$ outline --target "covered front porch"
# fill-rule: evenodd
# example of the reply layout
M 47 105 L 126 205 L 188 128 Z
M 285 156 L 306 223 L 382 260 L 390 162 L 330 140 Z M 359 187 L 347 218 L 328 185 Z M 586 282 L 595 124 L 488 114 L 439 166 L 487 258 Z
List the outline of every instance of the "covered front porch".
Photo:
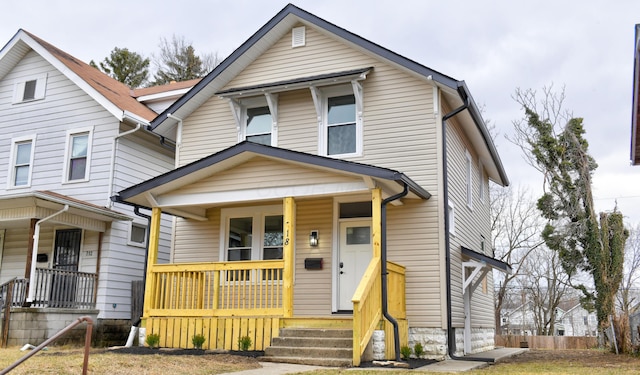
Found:
M 385 330 L 386 358 L 395 358 L 395 335 L 405 345 L 407 340 L 405 289 L 405 266 L 387 260 L 385 248 L 385 212 L 387 203 L 402 207 L 401 198 L 417 201 L 429 198 L 429 194 L 399 172 L 376 167 L 248 143 L 243 143 L 123 191 L 114 198 L 118 201 L 152 209 L 143 319 L 148 334 L 158 334 L 163 347 L 192 347 L 191 339 L 195 335 L 205 335 L 205 348 L 234 350 L 239 348 L 239 338 L 248 336 L 253 344 L 250 350 L 265 350 L 285 328 L 348 329 L 352 331 L 353 365 L 358 364 L 375 330 Z M 157 264 L 157 252 L 161 213 L 177 215 L 172 264 Z
M 99 269 L 103 235 L 113 220 L 131 220 L 126 215 L 51 191 L 34 191 L 0 197 L 0 305 L 2 333 L 0 345 L 14 344 L 21 345 L 27 342 L 41 342 L 73 320 L 80 314 L 97 316 L 96 303 Z M 40 323 L 34 324 L 34 319 Z

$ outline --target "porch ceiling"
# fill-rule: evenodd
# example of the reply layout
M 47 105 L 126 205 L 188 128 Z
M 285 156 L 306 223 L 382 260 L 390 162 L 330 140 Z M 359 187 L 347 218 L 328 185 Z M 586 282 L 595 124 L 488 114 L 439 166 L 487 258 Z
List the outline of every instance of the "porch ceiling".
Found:
M 368 192 L 373 188 L 380 187 L 386 196 L 401 192 L 406 184 L 409 188 L 408 199 L 428 199 L 431 194 L 400 172 L 374 166 L 314 155 L 247 142 L 243 142 L 222 151 L 122 191 L 112 198 L 117 201 L 144 207 L 160 207 L 165 212 L 180 216 L 204 220 L 206 209 L 215 206 L 240 202 L 255 202 L 280 199 L 288 196 L 306 198 Z

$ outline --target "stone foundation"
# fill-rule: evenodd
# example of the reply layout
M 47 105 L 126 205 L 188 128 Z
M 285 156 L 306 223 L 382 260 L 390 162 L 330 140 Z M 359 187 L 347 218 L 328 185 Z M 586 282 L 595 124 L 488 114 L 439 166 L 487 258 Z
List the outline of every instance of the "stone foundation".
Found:
M 99 319 L 95 328 L 96 331 L 94 337 L 93 346 L 99 347 L 124 346 L 131 330 L 131 320 L 127 319 Z
M 425 353 L 424 357 L 429 359 L 442 360 L 448 357 L 447 342 L 447 330 L 438 328 L 421 328 L 411 327 L 409 330 L 409 345 L 412 349 L 416 343 L 420 342 L 424 349 Z M 472 328 L 472 353 L 477 353 L 489 350 L 494 349 L 494 328 Z M 455 356 L 464 356 L 464 333 L 462 328 L 455 330 L 456 342 Z

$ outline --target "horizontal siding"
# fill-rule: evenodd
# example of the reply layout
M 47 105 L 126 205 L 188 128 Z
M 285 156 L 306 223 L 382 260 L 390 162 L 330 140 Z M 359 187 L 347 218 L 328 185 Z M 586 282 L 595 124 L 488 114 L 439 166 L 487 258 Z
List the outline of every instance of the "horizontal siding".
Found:
M 333 203 L 332 199 L 324 199 L 320 200 L 301 200 L 296 203 L 295 275 L 294 292 L 294 316 L 328 316 L 331 312 L 332 286 L 334 282 L 332 278 L 332 250 L 333 238 L 332 233 Z M 305 270 L 304 265 L 304 258 L 323 258 L 323 270 Z M 317 247 L 313 248 L 309 247 L 309 234 L 311 230 L 318 230 L 319 236 L 319 242 Z
M 211 209 L 207 211 L 208 221 L 200 221 L 176 218 L 175 229 L 174 247 L 172 255 L 172 262 L 178 263 L 193 262 L 214 262 L 219 260 L 220 249 L 222 245 L 220 242 L 220 209 Z
M 358 181 L 355 177 L 341 176 L 331 173 L 273 161 L 265 158 L 255 157 L 249 161 L 233 168 L 179 189 L 178 194 L 191 194 L 260 188 L 316 184 L 351 182 Z M 237 185 L 241 181 L 241 186 Z

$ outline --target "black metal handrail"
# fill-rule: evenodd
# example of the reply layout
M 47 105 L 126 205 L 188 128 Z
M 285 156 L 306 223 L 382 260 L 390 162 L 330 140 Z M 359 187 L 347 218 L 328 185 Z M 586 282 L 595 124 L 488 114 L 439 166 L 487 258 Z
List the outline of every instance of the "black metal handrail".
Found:
M 5 375 L 19 365 L 56 340 L 61 337 L 76 326 L 85 321 L 87 322 L 87 327 L 85 335 L 84 358 L 82 375 L 87 375 L 89 352 L 91 341 L 93 322 L 92 318 L 88 316 L 82 316 L 67 326 L 50 338 L 46 340 L 34 349 L 0 372 L 0 375 Z

